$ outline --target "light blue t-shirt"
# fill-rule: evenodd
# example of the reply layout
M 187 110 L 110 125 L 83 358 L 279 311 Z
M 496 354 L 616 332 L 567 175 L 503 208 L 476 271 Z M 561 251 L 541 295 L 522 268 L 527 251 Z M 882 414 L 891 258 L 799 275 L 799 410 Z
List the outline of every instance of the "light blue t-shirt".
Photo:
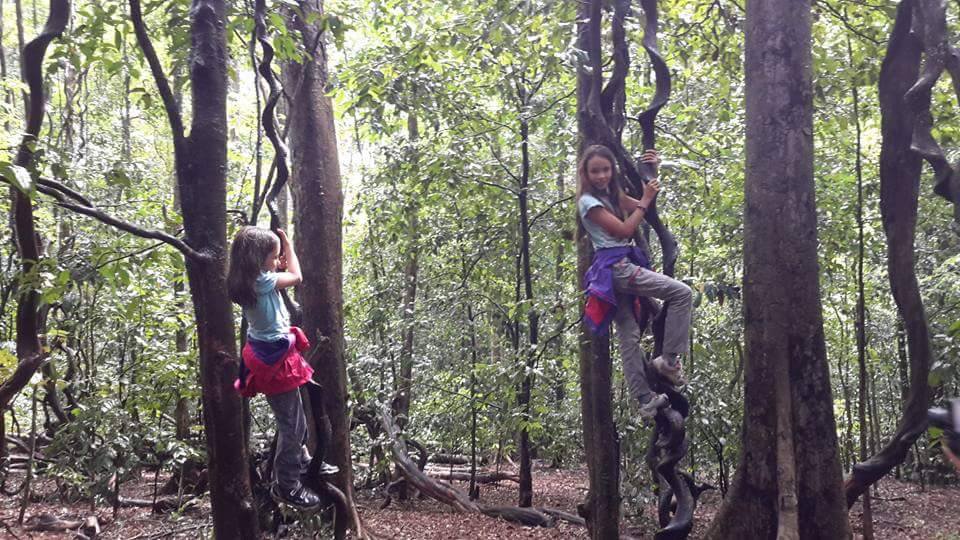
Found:
M 583 193 L 578 201 L 578 211 L 583 225 L 590 237 L 595 250 L 604 248 L 628 246 L 632 245 L 631 239 L 620 239 L 612 236 L 603 229 L 603 227 L 591 221 L 587 216 L 590 209 L 598 206 L 607 208 L 609 211 L 609 206 L 596 197 L 588 193 Z
M 248 323 L 247 337 L 262 341 L 273 341 L 285 338 L 289 330 L 289 315 L 276 286 L 279 275 L 274 272 L 261 272 L 254 282 L 254 289 L 258 299 L 255 307 L 243 307 L 243 313 Z

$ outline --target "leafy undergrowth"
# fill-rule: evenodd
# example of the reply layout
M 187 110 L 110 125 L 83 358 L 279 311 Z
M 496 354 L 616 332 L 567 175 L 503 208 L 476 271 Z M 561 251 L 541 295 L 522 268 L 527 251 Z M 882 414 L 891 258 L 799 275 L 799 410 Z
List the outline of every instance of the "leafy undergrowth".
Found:
M 0 497 L 0 538 L 75 538 L 75 532 L 41 532 L 29 530 L 28 524 L 33 523 L 44 513 L 65 520 L 79 520 L 92 515 L 97 516 L 102 528 L 102 538 L 133 540 L 151 540 L 182 538 L 208 538 L 212 536 L 209 501 L 205 500 L 182 514 L 155 515 L 145 508 L 121 508 L 115 516 L 110 507 L 99 507 L 91 512 L 89 502 L 60 503 L 54 482 L 41 479 L 37 484 L 23 524 L 17 525 L 20 497 Z M 358 494 L 357 500 L 364 525 L 381 538 L 418 540 L 487 539 L 567 539 L 588 538 L 584 528 L 561 521 L 554 528 L 529 528 L 481 515 L 462 515 L 433 500 L 393 501 L 386 509 L 380 509 L 383 500 L 377 493 L 366 491 Z M 921 492 L 918 485 L 891 480 L 882 480 L 874 506 L 875 538 L 882 539 L 960 540 L 960 487 L 929 487 Z M 586 495 L 586 472 L 584 468 L 561 470 L 538 468 L 534 474 L 535 506 L 554 508 L 575 514 L 577 505 Z M 652 538 L 653 506 L 640 509 L 626 509 L 625 530 L 640 538 Z M 508 481 L 500 484 L 481 486 L 481 502 L 490 505 L 513 505 L 516 501 L 516 484 Z M 719 493 L 706 492 L 697 510 L 693 539 L 701 538 L 720 503 Z M 153 488 L 153 474 L 144 474 L 139 481 L 125 484 L 121 492 L 125 497 L 150 498 Z M 861 509 L 858 503 L 850 513 L 853 530 L 859 537 Z M 8 485 L 16 485 L 20 479 L 11 477 Z

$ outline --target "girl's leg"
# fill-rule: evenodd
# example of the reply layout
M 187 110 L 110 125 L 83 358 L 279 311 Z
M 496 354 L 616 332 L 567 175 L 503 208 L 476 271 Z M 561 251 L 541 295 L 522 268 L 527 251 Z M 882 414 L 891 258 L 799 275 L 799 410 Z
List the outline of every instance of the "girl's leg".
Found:
M 300 486 L 300 471 L 302 442 L 306 428 L 306 421 L 298 388 L 284 393 L 266 397 L 277 421 L 278 437 L 274 466 L 278 487 L 284 492 L 296 489 Z
M 663 350 L 663 356 L 675 357 L 686 353 L 688 351 L 692 297 L 691 289 L 684 283 L 659 273 L 632 264 L 625 260 L 613 265 L 614 285 L 618 291 L 636 295 L 656 298 L 670 303 L 665 323 Z
M 642 335 L 632 311 L 631 303 L 628 296 L 618 295 L 618 309 L 614 319 L 617 331 L 618 344 L 625 377 L 631 397 L 641 403 L 645 402 L 649 397 L 651 390 L 646 379 L 644 363 L 644 355 L 640 343 Z
M 614 319 L 617 330 L 620 354 L 623 365 L 624 375 L 626 379 L 631 397 L 640 405 L 640 415 L 647 418 L 652 417 L 656 414 L 656 410 L 667 403 L 666 397 L 652 393 L 646 378 L 644 355 L 640 345 L 642 334 L 634 316 L 631 298 L 625 295 L 618 295 L 618 309 Z

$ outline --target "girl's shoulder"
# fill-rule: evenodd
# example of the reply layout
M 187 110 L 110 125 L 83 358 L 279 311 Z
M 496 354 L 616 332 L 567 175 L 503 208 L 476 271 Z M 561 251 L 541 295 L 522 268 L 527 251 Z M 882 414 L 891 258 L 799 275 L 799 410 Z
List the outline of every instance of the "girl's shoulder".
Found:
M 588 193 L 584 193 L 579 196 L 577 201 L 577 205 L 581 208 L 585 206 L 590 207 L 598 205 L 602 205 L 602 203 L 597 197 L 592 194 Z
M 274 272 L 261 271 L 255 280 L 254 284 L 255 292 L 259 295 L 268 293 L 276 289 L 276 286 L 278 278 L 278 274 Z
M 590 193 L 582 193 L 577 202 L 578 209 L 581 214 L 585 216 L 590 209 L 600 206 L 605 207 L 607 206 L 602 200 Z

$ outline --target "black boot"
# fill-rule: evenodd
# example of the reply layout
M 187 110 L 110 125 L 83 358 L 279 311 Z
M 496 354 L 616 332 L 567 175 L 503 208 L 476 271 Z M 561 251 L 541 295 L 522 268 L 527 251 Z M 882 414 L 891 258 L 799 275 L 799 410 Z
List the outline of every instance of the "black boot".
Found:
M 318 495 L 310 489 L 302 484 L 290 490 L 284 490 L 275 485 L 271 488 L 271 494 L 275 501 L 293 506 L 303 510 L 311 510 L 319 508 L 321 501 Z

